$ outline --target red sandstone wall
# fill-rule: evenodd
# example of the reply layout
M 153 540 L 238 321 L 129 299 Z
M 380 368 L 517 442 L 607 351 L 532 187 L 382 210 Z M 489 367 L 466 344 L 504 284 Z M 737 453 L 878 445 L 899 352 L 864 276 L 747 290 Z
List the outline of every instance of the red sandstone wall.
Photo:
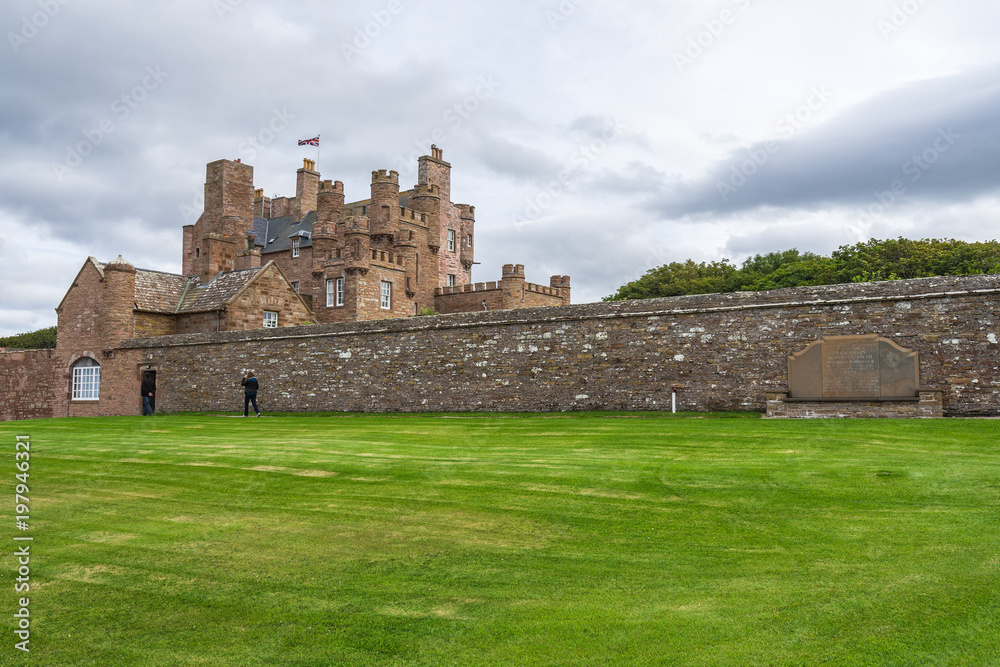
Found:
M 289 287 L 276 266 L 271 266 L 258 275 L 251 284 L 230 306 L 226 312 L 226 329 L 230 331 L 263 327 L 263 310 L 278 312 L 278 327 L 296 326 L 314 321 L 312 315 L 297 296 Z
M 59 377 L 54 350 L 17 350 L 15 351 L 0 352 L 0 421 L 54 417 L 54 398 Z

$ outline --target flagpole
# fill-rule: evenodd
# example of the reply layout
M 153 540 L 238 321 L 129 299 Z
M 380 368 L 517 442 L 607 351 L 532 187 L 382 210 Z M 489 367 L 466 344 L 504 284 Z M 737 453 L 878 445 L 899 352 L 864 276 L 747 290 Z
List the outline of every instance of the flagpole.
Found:
M 317 161 L 316 159 L 317 166 L 316 171 L 320 173 L 320 134 L 317 134 Z

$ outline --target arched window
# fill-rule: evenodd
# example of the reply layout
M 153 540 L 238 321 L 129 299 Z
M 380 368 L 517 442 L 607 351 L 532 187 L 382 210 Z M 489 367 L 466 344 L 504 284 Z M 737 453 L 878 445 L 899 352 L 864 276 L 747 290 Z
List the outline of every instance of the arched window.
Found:
M 100 364 L 88 356 L 77 361 L 72 368 L 72 400 L 98 400 L 100 392 Z

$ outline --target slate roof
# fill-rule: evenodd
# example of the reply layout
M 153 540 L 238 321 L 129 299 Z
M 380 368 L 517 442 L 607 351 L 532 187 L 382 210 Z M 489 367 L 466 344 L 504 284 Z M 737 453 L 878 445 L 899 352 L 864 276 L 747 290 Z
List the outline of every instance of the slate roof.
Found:
M 291 239 L 298 236 L 301 240 L 300 247 L 311 247 L 312 228 L 317 219 L 315 211 L 310 211 L 302 220 L 295 222 L 291 216 L 267 219 L 256 217 L 254 221 L 255 245 L 261 249 L 262 254 L 289 250 L 291 246 Z
M 196 286 L 199 282 L 198 278 L 141 269 L 136 269 L 135 298 L 136 308 L 143 311 L 159 313 L 174 313 L 181 300 L 194 282 Z
M 204 285 L 194 285 L 188 290 L 176 312 L 181 313 L 187 313 L 220 310 L 226 306 L 232 298 L 250 282 L 264 267 L 260 267 L 221 273 L 217 275 L 208 283 Z
M 166 314 L 204 312 L 223 309 L 264 267 L 220 273 L 205 285 L 201 285 L 199 276 L 187 276 L 143 269 L 136 269 L 135 290 L 135 308 L 141 311 Z M 93 261 L 102 274 L 107 263 Z

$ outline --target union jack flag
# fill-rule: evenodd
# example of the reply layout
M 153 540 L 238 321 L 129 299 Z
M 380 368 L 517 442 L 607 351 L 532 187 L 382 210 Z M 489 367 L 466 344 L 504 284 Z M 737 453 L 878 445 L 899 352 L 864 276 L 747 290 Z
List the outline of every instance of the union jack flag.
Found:
M 298 141 L 298 146 L 319 146 L 319 136 L 308 139 Z

